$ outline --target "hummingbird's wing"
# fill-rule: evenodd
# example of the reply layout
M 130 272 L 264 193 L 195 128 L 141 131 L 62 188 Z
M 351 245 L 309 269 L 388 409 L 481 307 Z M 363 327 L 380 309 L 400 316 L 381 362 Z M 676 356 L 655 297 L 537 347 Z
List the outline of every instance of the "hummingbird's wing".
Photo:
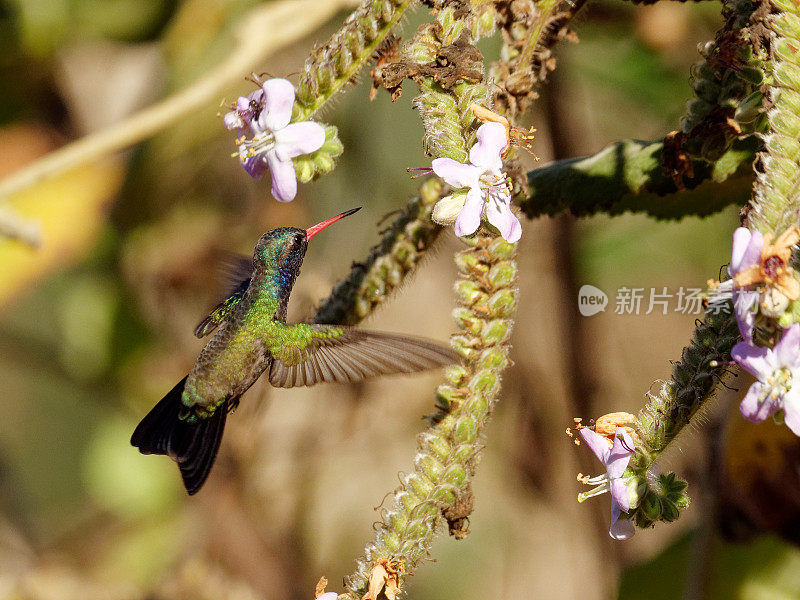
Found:
M 270 368 L 269 379 L 273 386 L 286 388 L 312 385 L 323 382 L 356 382 L 376 375 L 414 372 L 458 362 L 458 355 L 448 348 L 430 340 L 408 336 L 371 332 L 353 328 L 328 325 L 299 324 L 283 326 L 269 349 L 274 359 Z
M 249 285 L 253 269 L 252 257 L 235 254 L 227 254 L 223 260 L 223 273 L 229 287 L 228 296 L 213 309 L 210 314 L 199 323 L 194 332 L 197 338 L 202 338 L 215 330 L 227 316 L 231 310 L 243 297 Z

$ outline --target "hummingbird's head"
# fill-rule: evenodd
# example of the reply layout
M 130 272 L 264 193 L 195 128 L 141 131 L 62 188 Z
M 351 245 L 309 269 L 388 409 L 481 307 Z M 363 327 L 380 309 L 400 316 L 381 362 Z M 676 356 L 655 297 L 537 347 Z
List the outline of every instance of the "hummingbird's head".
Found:
M 254 262 L 267 267 L 271 270 L 299 270 L 306 252 L 308 244 L 306 231 L 302 229 L 286 227 L 271 230 L 262 235 L 256 245 L 254 253 Z
M 308 245 L 308 241 L 323 229 L 337 221 L 358 211 L 360 207 L 337 215 L 307 229 L 302 229 L 287 227 L 270 230 L 261 236 L 256 245 L 254 253 L 254 265 L 265 267 L 268 271 L 276 273 L 281 288 L 290 288 L 302 264 Z

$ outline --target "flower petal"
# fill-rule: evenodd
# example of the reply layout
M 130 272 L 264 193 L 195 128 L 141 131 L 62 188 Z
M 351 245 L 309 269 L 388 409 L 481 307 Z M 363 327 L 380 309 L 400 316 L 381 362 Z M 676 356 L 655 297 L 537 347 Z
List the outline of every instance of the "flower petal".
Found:
M 290 120 L 295 97 L 294 87 L 288 80 L 280 78 L 275 78 L 266 81 L 262 84 L 264 107 L 258 120 L 261 125 L 274 132 L 287 126 Z
M 502 237 L 509 243 L 513 243 L 519 240 L 521 236 L 521 225 L 518 219 L 513 213 L 510 207 L 510 197 L 505 189 L 503 193 L 490 192 L 488 201 L 486 205 L 486 216 L 488 221 L 500 231 Z
M 318 596 L 316 600 L 337 600 L 339 595 L 334 592 L 327 592 Z
M 439 200 L 434 207 L 432 213 L 432 219 L 437 223 L 443 225 L 452 225 L 463 208 L 465 204 L 467 193 L 463 192 L 456 192 L 445 197 Z
M 263 176 L 267 168 L 267 161 L 264 155 L 259 155 L 245 159 L 242 163 L 243 167 L 250 176 L 255 179 L 261 179 Z
M 795 386 L 792 391 L 788 392 L 784 397 L 783 407 L 785 415 L 784 422 L 791 430 L 795 435 L 800 436 L 800 390 Z
M 755 319 L 755 313 L 753 309 L 758 302 L 759 298 L 759 292 L 735 289 L 732 294 L 734 309 L 738 327 L 742 336 L 743 340 L 749 344 L 752 344 L 752 336 Z
M 502 168 L 502 159 L 501 154 L 508 144 L 508 140 L 506 128 L 499 123 L 493 122 L 488 122 L 480 126 L 477 131 L 477 136 L 478 142 L 472 146 L 469 156 L 472 164 L 481 168 L 481 171 L 488 171 L 499 174 Z
M 759 264 L 764 241 L 761 232 L 757 231 L 751 231 L 743 227 L 739 227 L 734 233 L 733 239 L 732 256 L 730 267 L 730 271 L 731 275 L 735 275 L 745 269 L 753 266 Z
M 281 202 L 288 202 L 294 199 L 297 192 L 297 182 L 293 164 L 291 160 L 281 160 L 272 150 L 266 154 L 271 174 L 272 182 L 271 190 L 274 197 Z
M 762 401 L 761 398 L 765 392 L 765 385 L 760 382 L 754 382 L 751 386 L 740 404 L 740 412 L 745 419 L 752 422 L 759 423 L 763 421 L 773 413 L 777 408 L 774 401 L 769 397 Z
M 621 510 L 627 512 L 630 508 L 630 495 L 628 485 L 623 479 L 618 477 L 611 480 L 610 483 L 610 489 L 613 502 L 617 504 Z
M 608 475 L 610 479 L 620 478 L 628 465 L 629 461 L 634 449 L 633 441 L 629 434 L 622 428 L 617 428 L 613 444 L 605 462 Z
M 578 431 L 584 441 L 596 456 L 604 465 L 607 463 L 611 448 L 606 438 L 589 428 L 582 428 Z
M 223 122 L 225 126 L 228 130 L 238 129 L 244 127 L 245 123 L 238 111 L 231 111 L 226 113 L 223 117 Z
M 454 230 L 456 235 L 460 237 L 470 235 L 476 231 L 480 225 L 481 217 L 484 205 L 482 192 L 478 189 L 472 188 L 467 194 L 464 206 L 456 219 Z
M 783 335 L 781 339 L 775 346 L 773 351 L 776 357 L 778 364 L 782 366 L 793 367 L 800 366 L 800 323 L 794 323 L 788 328 L 783 330 Z
M 319 123 L 308 121 L 289 124 L 281 129 L 274 131 L 276 145 L 274 151 L 281 160 L 289 160 L 300 155 L 312 153 L 321 148 L 325 141 L 325 130 Z
M 467 165 L 446 157 L 444 158 L 437 158 L 432 161 L 432 170 L 447 183 L 455 188 L 472 187 L 478 187 L 481 173 L 479 169 L 472 165 Z
M 628 519 L 619 519 L 621 513 L 620 509 L 615 502 L 612 501 L 612 517 L 611 526 L 609 532 L 610 536 L 616 540 L 627 540 L 634 536 L 635 532 L 635 527 L 632 521 Z
M 775 287 L 791 301 L 797 300 L 800 295 L 800 284 L 793 274 L 793 271 L 789 271 L 782 273 L 774 283 Z
M 771 349 L 757 347 L 745 342 L 740 342 L 735 345 L 731 351 L 731 356 L 739 365 L 750 373 L 758 380 L 764 381 L 772 374 L 774 367 L 772 363 L 774 360 Z

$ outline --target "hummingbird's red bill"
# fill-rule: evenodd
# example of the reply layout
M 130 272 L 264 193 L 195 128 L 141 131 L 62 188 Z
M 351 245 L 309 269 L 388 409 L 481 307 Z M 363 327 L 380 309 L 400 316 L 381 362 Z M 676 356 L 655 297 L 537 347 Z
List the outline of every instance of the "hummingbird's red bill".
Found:
M 330 218 L 306 229 L 307 239 L 308 240 L 330 225 L 343 218 L 353 214 L 362 208 L 361 207 L 357 207 Z

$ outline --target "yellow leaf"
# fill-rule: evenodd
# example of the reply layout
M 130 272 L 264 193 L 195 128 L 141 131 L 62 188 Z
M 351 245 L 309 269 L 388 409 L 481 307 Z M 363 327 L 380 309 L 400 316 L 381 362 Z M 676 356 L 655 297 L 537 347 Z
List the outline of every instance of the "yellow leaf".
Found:
M 105 159 L 92 164 L 82 166 L 55 178 L 44 181 L 9 197 L 7 205 L 22 217 L 40 223 L 43 243 L 39 249 L 33 249 L 15 241 L 0 239 L 0 306 L 7 304 L 23 290 L 35 284 L 48 274 L 69 265 L 83 257 L 94 245 L 107 215 L 106 205 L 119 189 L 123 180 L 124 170 L 122 161 L 118 159 Z

